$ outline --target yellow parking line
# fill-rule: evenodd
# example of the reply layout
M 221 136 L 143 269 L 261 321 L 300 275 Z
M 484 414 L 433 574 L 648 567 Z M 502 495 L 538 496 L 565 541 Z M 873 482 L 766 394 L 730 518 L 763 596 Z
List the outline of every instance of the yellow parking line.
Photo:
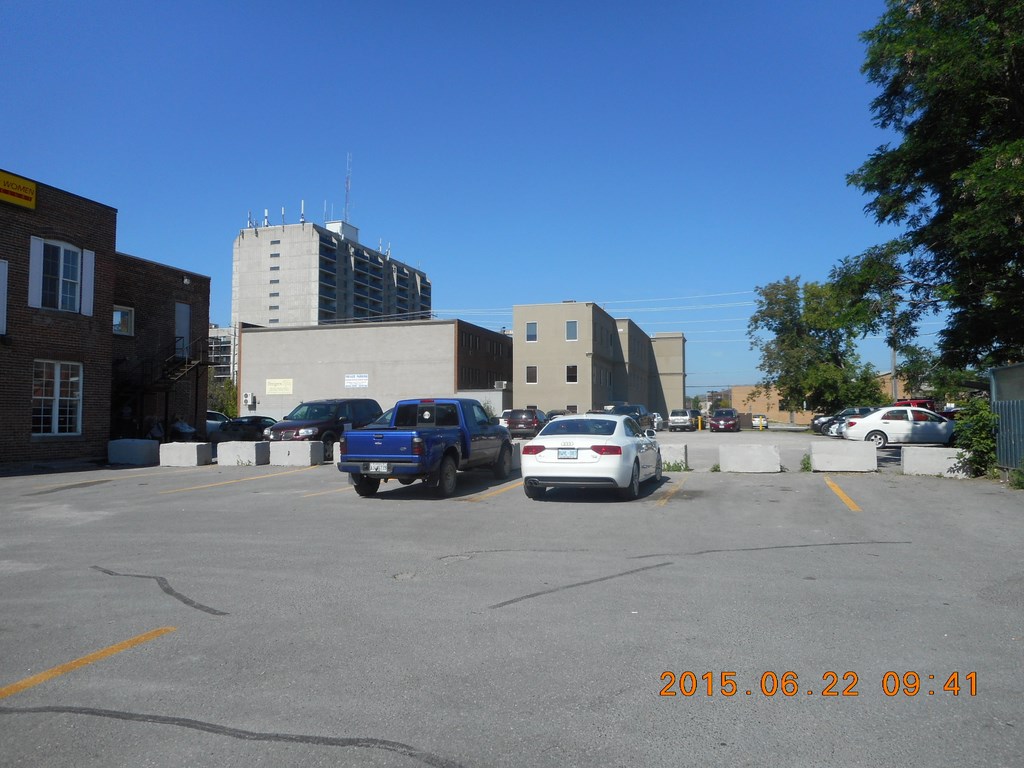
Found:
M 858 512 L 862 511 L 860 507 L 836 484 L 827 476 L 824 478 L 826 483 L 830 488 L 844 503 L 851 511 Z
M 498 495 L 514 489 L 522 487 L 523 483 L 520 481 L 510 485 L 501 487 L 487 493 L 476 495 L 459 500 L 461 501 L 474 502 Z
M 675 487 L 670 490 L 661 498 L 657 501 L 656 506 L 665 506 L 672 497 L 681 490 L 686 478 L 684 478 L 679 480 Z
M 103 659 L 176 630 L 176 627 L 163 627 L 143 634 L 43 672 L 13 684 L 0 688 L 0 700 L 47 681 L 53 678 Z
M 318 465 L 314 465 L 299 469 L 252 477 L 241 478 L 213 483 L 177 489 L 162 491 L 158 492 L 158 495 L 172 494 L 205 489 L 232 484 L 270 478 L 275 478 L 295 473 L 302 472 L 317 468 Z

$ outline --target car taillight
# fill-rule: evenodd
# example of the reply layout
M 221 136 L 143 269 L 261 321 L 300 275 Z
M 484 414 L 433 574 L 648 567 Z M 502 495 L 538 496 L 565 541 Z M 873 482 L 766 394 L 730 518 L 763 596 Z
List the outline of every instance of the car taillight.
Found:
M 543 445 L 527 445 L 523 447 L 521 451 L 523 455 L 535 455 L 540 453 L 546 449 Z
M 857 423 L 858 419 L 852 419 L 848 420 L 847 425 L 848 428 L 853 426 Z
M 622 455 L 622 450 L 621 446 L 615 445 L 595 445 L 590 448 L 595 453 L 602 456 L 615 455 Z
M 420 437 L 414 437 L 412 441 L 412 454 L 414 455 L 421 456 L 425 454 L 425 445 L 424 440 Z

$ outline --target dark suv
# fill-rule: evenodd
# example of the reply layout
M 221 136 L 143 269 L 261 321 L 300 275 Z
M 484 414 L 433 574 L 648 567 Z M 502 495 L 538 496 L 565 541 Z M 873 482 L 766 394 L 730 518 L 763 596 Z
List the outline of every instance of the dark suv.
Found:
M 507 427 L 512 437 L 525 436 L 534 437 L 547 422 L 545 413 L 538 409 L 512 409 L 507 418 Z
M 622 404 L 616 405 L 609 409 L 610 413 L 627 415 L 631 416 L 643 430 L 653 428 L 653 421 L 651 416 L 646 407 L 641 404 Z
M 267 429 L 264 434 L 271 441 L 299 440 L 304 441 L 320 440 L 324 445 L 324 461 L 332 461 L 334 444 L 345 429 L 364 427 L 382 414 L 381 406 L 374 399 L 328 399 L 303 402 L 280 421 Z

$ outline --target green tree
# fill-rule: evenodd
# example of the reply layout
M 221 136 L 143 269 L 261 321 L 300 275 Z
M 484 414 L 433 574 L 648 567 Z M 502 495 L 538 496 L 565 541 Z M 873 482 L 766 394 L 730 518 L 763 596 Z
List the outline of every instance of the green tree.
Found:
M 862 70 L 879 91 L 871 106 L 876 125 L 899 135 L 899 143 L 880 146 L 848 180 L 872 198 L 866 208 L 880 224 L 896 225 L 902 232 L 890 241 L 840 263 L 831 277 L 859 301 L 858 319 L 864 332 L 884 332 L 896 348 L 914 337 L 920 317 L 933 312 L 946 312 L 947 324 L 938 339 L 944 364 L 952 368 L 995 364 L 1024 358 L 1024 0 L 890 0 L 877 25 L 862 35 L 868 51 Z
M 885 400 L 875 369 L 871 365 L 862 363 L 856 352 L 856 332 L 849 322 L 841 296 L 831 284 L 810 283 L 800 284 L 799 278 L 787 277 L 782 280 L 757 288 L 757 309 L 749 320 L 748 331 L 752 349 L 760 350 L 759 369 L 763 375 L 754 392 L 753 397 L 777 392 L 780 410 L 799 410 L 803 408 L 831 412 L 852 404 L 877 404 Z
M 238 416 L 238 394 L 236 384 L 230 379 L 211 379 L 208 383 L 208 408 L 223 413 L 229 417 L 233 418 Z
M 953 368 L 946 366 L 937 352 L 914 345 L 907 345 L 902 350 L 903 359 L 897 367 L 897 372 L 906 385 L 907 395 L 920 394 L 927 394 L 940 403 L 948 401 L 962 401 L 972 396 L 989 391 L 989 382 L 986 374 L 977 371 Z
M 996 432 L 998 424 L 998 416 L 991 409 L 987 398 L 976 398 L 969 401 L 960 412 L 955 423 L 954 436 L 956 445 L 959 449 L 956 467 L 972 477 L 987 475 L 995 470 L 997 461 Z

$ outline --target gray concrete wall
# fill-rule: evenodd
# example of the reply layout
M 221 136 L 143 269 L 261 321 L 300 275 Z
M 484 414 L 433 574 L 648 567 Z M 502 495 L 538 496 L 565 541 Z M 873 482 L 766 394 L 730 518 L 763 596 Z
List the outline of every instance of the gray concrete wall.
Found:
M 428 396 L 451 396 L 455 394 L 454 321 L 425 321 L 412 323 L 358 324 L 282 329 L 245 329 L 240 333 L 238 391 L 256 393 L 256 407 L 242 412 L 281 418 L 302 401 L 323 398 L 368 397 L 376 399 L 385 411 L 401 398 Z
M 966 473 L 955 469 L 958 462 L 957 458 L 959 450 L 955 448 L 943 447 L 904 446 L 901 450 L 901 466 L 904 475 L 924 475 L 963 478 L 967 477 Z
M 810 457 L 812 471 L 819 472 L 837 471 L 850 472 L 873 472 L 878 470 L 877 450 L 872 443 L 840 439 L 815 442 L 810 445 Z

